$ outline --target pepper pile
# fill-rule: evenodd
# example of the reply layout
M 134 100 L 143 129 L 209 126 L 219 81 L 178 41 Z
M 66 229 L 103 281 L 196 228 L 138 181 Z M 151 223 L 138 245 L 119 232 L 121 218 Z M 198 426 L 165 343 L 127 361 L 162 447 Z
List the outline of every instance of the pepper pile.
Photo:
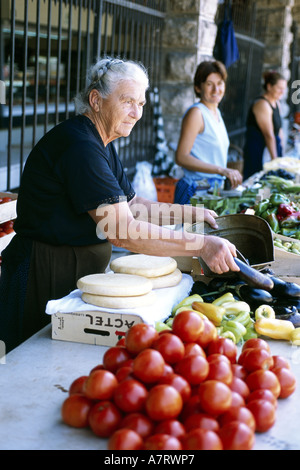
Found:
M 285 195 L 280 193 L 272 193 L 269 198 L 264 199 L 253 207 L 256 215 L 266 220 L 270 226 L 273 232 L 292 238 L 300 239 L 300 210 L 298 206 Z

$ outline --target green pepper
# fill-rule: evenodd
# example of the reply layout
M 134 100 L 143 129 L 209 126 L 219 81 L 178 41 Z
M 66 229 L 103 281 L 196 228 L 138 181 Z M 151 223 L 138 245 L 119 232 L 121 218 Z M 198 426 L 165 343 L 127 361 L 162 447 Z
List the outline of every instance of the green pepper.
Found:
M 254 207 L 254 208 L 256 215 L 260 216 L 269 206 L 269 199 L 264 199 Z
M 280 193 L 272 193 L 269 199 L 271 205 L 274 206 L 278 206 L 281 204 L 289 204 L 290 202 L 290 200 L 284 195 Z
M 257 338 L 258 336 L 258 335 L 255 329 L 253 323 L 252 325 L 246 328 L 246 332 L 244 336 L 243 335 L 243 340 L 246 341 L 249 339 L 253 338 Z
M 271 228 L 273 232 L 277 233 L 278 232 L 280 227 L 279 222 L 277 218 L 275 213 L 270 213 L 266 218 L 266 220 Z
M 228 331 L 234 334 L 236 340 L 236 344 L 238 344 L 247 331 L 244 325 L 243 326 L 240 322 L 233 320 L 231 321 L 227 321 L 223 329 L 222 335 Z
M 297 235 L 298 230 L 294 228 L 281 228 L 280 231 L 281 234 L 287 237 L 292 237 L 296 236 L 297 239 L 300 239 Z
M 235 317 L 235 321 L 236 321 L 240 323 L 246 327 L 249 323 L 250 320 L 251 322 L 250 313 L 247 311 L 243 312 L 241 312 Z

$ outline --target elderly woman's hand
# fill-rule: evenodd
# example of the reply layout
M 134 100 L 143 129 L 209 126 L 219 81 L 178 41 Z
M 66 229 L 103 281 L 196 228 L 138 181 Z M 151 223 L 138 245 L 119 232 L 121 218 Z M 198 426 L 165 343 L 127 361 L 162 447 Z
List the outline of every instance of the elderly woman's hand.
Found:
M 233 257 L 236 257 L 236 250 L 235 245 L 223 238 L 209 235 L 204 237 L 204 242 L 199 256 L 203 259 L 211 271 L 215 272 L 216 274 L 220 274 L 225 273 L 229 271 L 239 271 L 240 269 L 236 264 Z

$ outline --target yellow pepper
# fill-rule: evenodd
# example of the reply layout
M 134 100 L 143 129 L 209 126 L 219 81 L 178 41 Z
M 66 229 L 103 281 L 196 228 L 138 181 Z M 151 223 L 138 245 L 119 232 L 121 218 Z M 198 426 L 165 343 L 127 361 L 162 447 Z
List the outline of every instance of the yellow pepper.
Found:
M 223 317 L 225 313 L 225 309 L 221 306 L 213 305 L 212 303 L 198 302 L 197 301 L 192 303 L 192 309 L 197 311 L 205 315 L 215 326 L 219 326 L 221 324 Z
M 256 309 L 255 312 L 255 319 L 257 320 L 261 318 L 275 319 L 275 312 L 273 308 L 271 306 L 267 305 L 262 305 Z
M 175 313 L 180 307 L 184 307 L 191 306 L 191 305 L 194 301 L 203 302 L 203 301 L 202 297 L 198 294 L 194 294 L 194 295 L 186 297 L 180 302 L 172 308 L 172 315 L 175 315 Z
M 212 302 L 213 305 L 221 306 L 226 302 L 231 302 L 235 301 L 233 294 L 229 292 L 228 292 L 219 297 Z
M 226 311 L 226 315 L 233 314 L 237 315 L 238 314 L 241 312 L 250 312 L 250 307 L 246 302 L 242 301 L 233 301 L 231 302 L 226 302 L 222 304 L 222 306 L 225 310 Z
M 300 327 L 293 329 L 291 336 L 291 341 L 293 345 L 300 346 Z
M 187 310 L 192 311 L 196 313 L 203 318 L 206 316 L 198 311 L 194 310 L 191 306 L 187 305 L 188 306 L 183 306 L 178 308 L 172 316 L 175 316 L 182 311 L 186 311 Z
M 266 318 L 262 317 L 254 322 L 255 331 L 260 335 L 266 336 L 274 339 L 291 340 L 293 332 L 295 329 L 294 325 L 288 320 L 282 320 L 274 318 Z

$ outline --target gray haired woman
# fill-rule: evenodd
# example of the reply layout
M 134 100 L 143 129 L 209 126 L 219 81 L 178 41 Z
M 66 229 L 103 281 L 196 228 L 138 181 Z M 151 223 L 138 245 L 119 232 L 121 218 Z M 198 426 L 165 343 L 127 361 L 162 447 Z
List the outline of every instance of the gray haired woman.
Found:
M 105 58 L 98 61 L 89 71 L 86 89 L 76 97 L 77 115 L 52 128 L 32 150 L 26 162 L 19 192 L 15 227 L 16 235 L 3 253 L 0 287 L 0 339 L 6 343 L 7 352 L 12 349 L 47 324 L 50 319 L 45 313 L 46 304 L 49 300 L 64 297 L 76 288 L 77 279 L 88 274 L 104 272 L 110 260 L 112 245 L 122 246 L 132 252 L 161 256 L 202 256 L 213 271 L 218 272 L 238 269 L 233 259 L 235 248 L 232 244 L 216 237 L 187 234 L 183 231 L 180 237 L 171 230 L 153 223 L 153 213 L 157 223 L 174 223 L 174 212 L 182 223 L 184 215 L 189 221 L 204 220 L 216 227 L 215 213 L 204 209 L 188 207 L 186 213 L 180 205 L 177 210 L 167 211 L 160 204 L 137 197 L 118 157 L 113 141 L 120 137 L 127 137 L 142 114 L 146 99 L 146 91 L 149 86 L 147 72 L 142 65 L 134 62 L 111 58 Z

